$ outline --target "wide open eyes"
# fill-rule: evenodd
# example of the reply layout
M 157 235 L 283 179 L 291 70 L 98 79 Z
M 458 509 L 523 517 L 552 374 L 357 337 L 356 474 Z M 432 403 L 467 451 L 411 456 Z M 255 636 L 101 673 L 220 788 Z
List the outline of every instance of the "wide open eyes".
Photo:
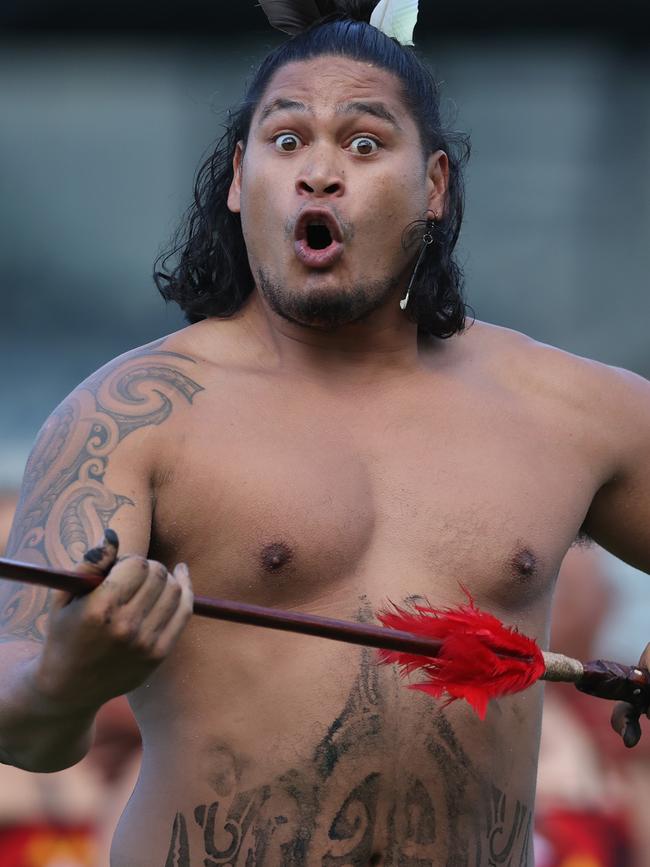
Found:
M 274 141 L 277 149 L 284 152 L 291 152 L 297 150 L 300 140 L 295 134 L 289 133 L 283 133 L 275 137 Z
M 375 139 L 365 136 L 361 137 L 357 137 L 351 141 L 350 147 L 353 147 L 353 152 L 363 156 L 371 155 L 379 151 L 380 145 Z M 358 143 L 355 151 L 354 147 L 355 143 Z
M 354 154 L 362 156 L 369 156 L 378 152 L 380 145 L 378 141 L 368 136 L 357 136 L 351 142 L 349 146 Z M 295 151 L 299 148 L 301 141 L 299 137 L 293 133 L 281 133 L 274 137 L 273 141 L 277 150 L 281 152 L 288 153 Z

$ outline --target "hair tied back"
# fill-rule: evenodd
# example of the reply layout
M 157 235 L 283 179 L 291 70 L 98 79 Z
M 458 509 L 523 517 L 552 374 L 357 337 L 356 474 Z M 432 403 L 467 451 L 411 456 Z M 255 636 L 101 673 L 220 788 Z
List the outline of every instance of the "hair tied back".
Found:
M 404 45 L 413 45 L 413 33 L 418 14 L 418 0 L 350 0 L 258 0 L 272 27 L 291 35 L 296 35 L 330 14 L 339 13 L 354 20 L 365 21 Z

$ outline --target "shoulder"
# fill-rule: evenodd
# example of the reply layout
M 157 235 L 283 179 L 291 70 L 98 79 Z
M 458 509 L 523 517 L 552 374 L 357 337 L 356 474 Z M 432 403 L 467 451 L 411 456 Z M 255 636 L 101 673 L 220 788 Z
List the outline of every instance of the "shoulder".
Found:
M 125 387 L 134 381 L 133 377 L 134 371 L 140 371 L 141 375 L 146 371 L 158 371 L 162 374 L 166 371 L 182 370 L 187 371 L 198 368 L 200 360 L 192 350 L 192 340 L 186 333 L 194 326 L 162 337 L 142 346 L 136 347 L 110 360 L 80 383 L 75 390 L 82 389 L 97 391 L 106 383 L 118 381 Z M 127 373 L 131 374 L 125 381 L 124 377 Z
M 641 442 L 645 442 L 650 434 L 650 382 L 634 372 L 580 356 L 535 340 L 517 331 L 476 321 L 468 332 L 468 348 L 473 362 L 493 381 L 534 410 L 566 419 L 578 433 L 581 427 L 593 438 L 602 438 L 608 450 L 634 448 Z
M 125 515 L 129 526 L 135 522 L 131 512 L 135 508 L 143 528 L 146 523 L 151 493 L 175 418 L 182 414 L 183 407 L 191 405 L 204 388 L 196 371 L 200 365 L 190 354 L 178 350 L 176 337 L 172 335 L 125 353 L 111 360 L 77 386 L 53 411 L 42 426 L 27 462 L 10 545 L 14 557 L 19 551 L 22 558 L 68 567 L 79 559 L 108 526 L 114 526 Z M 146 550 L 145 529 L 136 538 L 127 526 L 119 530 L 129 542 L 129 550 Z
M 42 447 L 46 446 L 49 455 L 57 444 L 62 448 L 75 431 L 75 440 L 84 439 L 90 451 L 104 454 L 115 449 L 120 442 L 128 436 L 132 450 L 143 438 L 142 434 L 160 425 L 171 413 L 176 404 L 191 403 L 202 389 L 196 370 L 200 364 L 187 352 L 178 351 L 179 338 L 175 335 L 170 335 L 131 350 L 109 361 L 79 384 L 52 412 L 39 433 L 36 448 L 30 459 L 30 464 L 38 460 Z
M 592 403 L 594 399 L 600 397 L 610 401 L 647 399 L 650 395 L 650 382 L 639 375 L 627 370 L 574 354 L 568 351 L 537 341 L 523 333 L 502 327 L 480 322 L 476 322 L 471 328 L 473 340 L 472 355 L 479 364 L 485 365 L 486 370 L 506 385 L 532 392 L 548 393 L 578 405 L 586 401 Z
M 131 431 L 136 427 L 160 424 L 171 411 L 172 404 L 178 402 L 191 404 L 198 393 L 202 391 L 201 360 L 191 352 L 191 341 L 183 333 L 187 328 L 133 349 L 109 361 L 79 384 L 63 404 L 76 401 L 91 402 L 96 413 L 114 414 L 118 424 Z

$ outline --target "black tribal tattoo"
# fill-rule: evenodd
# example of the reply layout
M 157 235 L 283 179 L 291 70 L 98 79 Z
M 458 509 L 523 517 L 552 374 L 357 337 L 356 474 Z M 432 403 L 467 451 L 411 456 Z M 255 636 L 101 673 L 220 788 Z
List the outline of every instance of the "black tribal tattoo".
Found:
M 94 374 L 73 392 L 52 414 L 41 430 L 27 464 L 19 503 L 7 549 L 8 556 L 38 564 L 69 569 L 99 540 L 119 509 L 126 504 L 133 505 L 129 497 L 105 486 L 104 479 L 111 453 L 132 432 L 149 425 L 160 425 L 170 416 L 178 399 L 191 403 L 202 387 L 180 368 L 195 363 L 190 357 L 159 349 L 162 340 L 142 350 L 134 351 L 117 363 Z M 51 592 L 44 588 L 0 582 L 0 641 L 27 639 L 42 641 Z
M 530 862 L 531 810 L 484 779 L 461 747 L 446 714 L 435 710 L 421 732 L 424 759 L 394 772 L 386 757 L 391 737 L 385 730 L 386 699 L 379 688 L 378 667 L 373 663 L 371 651 L 362 650 L 360 671 L 342 710 L 318 744 L 307 767 L 295 768 L 257 788 L 241 789 L 241 761 L 225 743 L 217 742 L 205 753 L 205 764 L 212 769 L 205 780 L 215 793 L 215 800 L 196 806 L 191 817 L 179 811 L 174 818 L 165 867 L 354 867 L 527 867 Z

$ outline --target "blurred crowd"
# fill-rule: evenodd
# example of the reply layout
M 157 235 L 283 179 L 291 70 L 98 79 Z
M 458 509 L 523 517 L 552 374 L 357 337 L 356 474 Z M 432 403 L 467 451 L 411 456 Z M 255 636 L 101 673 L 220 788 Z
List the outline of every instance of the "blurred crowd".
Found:
M 536 867 L 650 867 L 650 731 L 646 731 L 637 747 L 628 751 L 609 725 L 612 703 L 583 694 L 568 684 L 546 684 L 536 806 Z M 553 650 L 581 660 L 598 658 L 599 636 L 608 619 L 616 616 L 617 599 L 607 569 L 608 560 L 597 546 L 579 545 L 570 549 L 562 565 L 555 593 L 550 646 Z M 630 664 L 637 660 L 617 660 Z
M 547 684 L 545 698 L 535 820 L 535 867 L 650 867 L 650 730 L 634 750 L 626 750 L 609 726 L 611 704 L 580 693 L 570 685 Z M 135 784 L 140 762 L 140 737 L 126 699 L 120 698 L 105 705 L 98 716 L 95 744 L 85 759 L 73 767 L 55 774 L 33 774 L 0 764 L 0 867 L 109 867 L 110 840 L 121 813 Z M 603 553 L 597 546 L 577 545 L 569 551 L 562 566 L 555 595 L 551 644 L 553 650 L 584 660 L 596 657 L 597 639 L 605 622 L 616 610 L 616 600 Z M 0 551 L 4 550 L 15 505 L 15 495 L 0 493 Z

